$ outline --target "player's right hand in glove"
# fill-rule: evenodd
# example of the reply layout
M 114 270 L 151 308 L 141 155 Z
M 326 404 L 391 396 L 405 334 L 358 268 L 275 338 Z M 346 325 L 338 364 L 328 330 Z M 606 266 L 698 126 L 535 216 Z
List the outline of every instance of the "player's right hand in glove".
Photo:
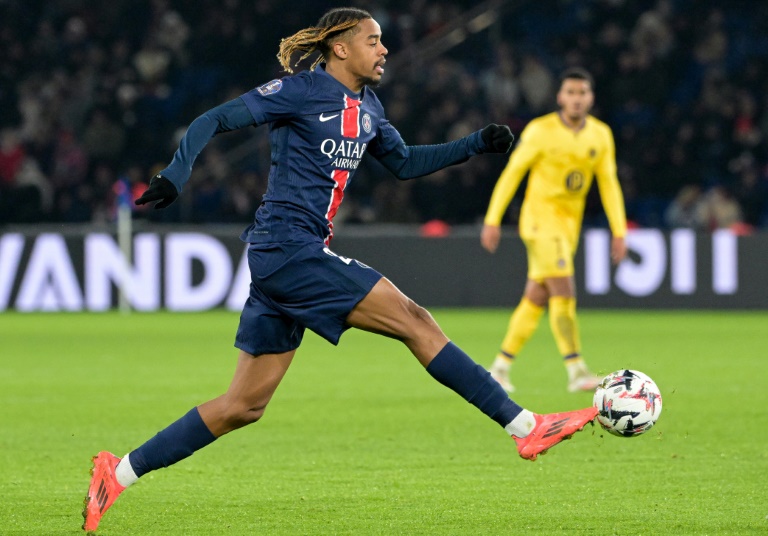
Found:
M 511 149 L 514 138 L 510 128 L 506 125 L 491 124 L 482 129 L 481 134 L 482 139 L 486 146 L 485 153 L 508 153 Z
M 179 194 L 175 186 L 166 178 L 158 174 L 151 178 L 148 189 L 135 201 L 135 205 L 143 205 L 155 201 L 160 201 L 154 205 L 154 209 L 161 209 L 165 208 L 175 201 Z

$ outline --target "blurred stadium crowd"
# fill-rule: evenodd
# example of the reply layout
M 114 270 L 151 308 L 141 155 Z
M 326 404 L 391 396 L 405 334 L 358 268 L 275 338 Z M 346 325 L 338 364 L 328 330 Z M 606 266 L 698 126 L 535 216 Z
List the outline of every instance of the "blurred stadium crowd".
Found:
M 596 115 L 614 128 L 619 168 L 629 219 L 639 226 L 749 229 L 768 226 L 768 6 L 765 2 L 686 0 L 558 0 L 473 2 L 457 0 L 361 1 L 353 3 L 370 11 L 382 27 L 391 65 L 378 92 L 391 120 L 409 144 L 441 143 L 472 132 L 489 122 L 508 123 L 517 134 L 531 118 L 553 110 L 559 71 L 579 64 L 596 76 Z M 332 3 L 323 1 L 286 3 L 275 0 L 111 0 L 105 3 L 82 0 L 0 0 L 0 224 L 48 222 L 106 222 L 114 218 L 118 184 L 125 184 L 137 196 L 150 176 L 167 165 L 187 125 L 200 113 L 282 74 L 275 57 L 280 39 L 314 23 Z M 506 158 L 488 156 L 419 180 L 400 183 L 368 158 L 350 186 L 338 222 L 475 223 L 482 220 L 489 197 Z M 136 211 L 142 217 L 165 222 L 248 222 L 264 191 L 269 163 L 267 128 L 218 135 L 201 155 L 183 196 L 168 211 Z M 496 18 L 475 33 L 465 31 L 439 53 L 422 55 L 471 9 L 480 10 L 496 7 Z M 586 225 L 604 225 L 599 198 L 593 190 L 588 203 Z M 514 224 L 521 191 L 507 218 Z

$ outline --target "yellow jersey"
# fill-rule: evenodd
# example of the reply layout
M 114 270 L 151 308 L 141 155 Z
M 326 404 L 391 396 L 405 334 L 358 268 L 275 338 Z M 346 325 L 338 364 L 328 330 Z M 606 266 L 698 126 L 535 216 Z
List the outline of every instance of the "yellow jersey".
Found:
M 565 125 L 557 112 L 534 119 L 523 130 L 520 139 L 494 189 L 484 221 L 487 225 L 498 226 L 525 173 L 529 171 L 528 183 L 521 211 L 519 226 L 522 239 L 532 239 L 538 236 L 564 235 L 577 245 L 583 217 L 587 194 L 596 175 L 602 201 L 612 233 L 616 238 L 626 235 L 626 218 L 622 192 L 617 178 L 614 140 L 610 127 L 589 114 L 584 125 L 577 133 Z

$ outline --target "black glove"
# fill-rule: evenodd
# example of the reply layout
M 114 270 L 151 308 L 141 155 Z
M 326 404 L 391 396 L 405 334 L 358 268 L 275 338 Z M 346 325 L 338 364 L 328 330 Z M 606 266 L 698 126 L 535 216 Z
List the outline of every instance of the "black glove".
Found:
M 485 153 L 508 153 L 512 146 L 514 140 L 514 136 L 508 126 L 504 125 L 490 124 L 481 130 L 481 137 L 486 146 Z
M 165 208 L 175 201 L 179 194 L 175 186 L 166 178 L 158 174 L 151 178 L 148 189 L 135 201 L 135 205 L 143 205 L 155 201 L 160 201 L 154 205 L 154 209 L 161 209 Z

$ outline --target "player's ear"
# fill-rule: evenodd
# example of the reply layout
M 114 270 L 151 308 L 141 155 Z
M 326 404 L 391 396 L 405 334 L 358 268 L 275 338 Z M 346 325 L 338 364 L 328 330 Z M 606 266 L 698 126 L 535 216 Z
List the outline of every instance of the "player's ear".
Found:
M 341 59 L 346 59 L 348 55 L 348 48 L 346 44 L 342 41 L 338 41 L 333 44 L 332 49 L 334 55 Z

